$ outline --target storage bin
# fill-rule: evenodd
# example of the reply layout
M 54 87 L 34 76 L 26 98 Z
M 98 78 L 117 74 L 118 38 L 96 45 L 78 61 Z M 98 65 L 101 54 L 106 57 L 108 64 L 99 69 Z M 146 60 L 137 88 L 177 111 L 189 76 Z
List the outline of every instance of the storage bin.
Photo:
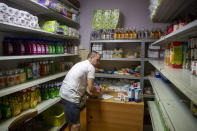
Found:
M 64 112 L 62 105 L 58 103 L 58 104 L 55 105 L 51 108 L 46 111 L 41 115 L 43 115 L 43 119 L 47 122 L 46 123 L 55 127 L 60 126 L 66 122 Z

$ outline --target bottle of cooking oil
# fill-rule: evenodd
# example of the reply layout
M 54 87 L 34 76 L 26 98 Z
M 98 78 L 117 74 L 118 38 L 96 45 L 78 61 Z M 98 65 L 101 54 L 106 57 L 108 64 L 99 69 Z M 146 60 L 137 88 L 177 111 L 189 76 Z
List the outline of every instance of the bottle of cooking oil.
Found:
M 129 32 L 128 28 L 125 28 L 125 39 L 128 40 L 129 38 Z
M 133 39 L 137 39 L 137 34 L 135 26 L 133 29 Z
M 124 28 L 121 28 L 121 39 L 124 40 L 125 38 L 125 32 Z
M 129 34 L 128 39 L 133 39 L 133 32 L 132 28 L 129 28 L 128 33 Z

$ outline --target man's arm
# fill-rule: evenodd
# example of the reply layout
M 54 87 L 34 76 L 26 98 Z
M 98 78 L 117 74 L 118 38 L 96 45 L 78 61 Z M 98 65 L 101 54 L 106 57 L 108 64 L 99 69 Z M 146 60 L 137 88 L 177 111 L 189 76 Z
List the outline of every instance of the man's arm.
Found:
M 92 78 L 88 78 L 88 88 L 92 95 L 96 97 L 100 97 L 103 95 L 99 92 L 98 92 L 94 86 L 94 79 Z

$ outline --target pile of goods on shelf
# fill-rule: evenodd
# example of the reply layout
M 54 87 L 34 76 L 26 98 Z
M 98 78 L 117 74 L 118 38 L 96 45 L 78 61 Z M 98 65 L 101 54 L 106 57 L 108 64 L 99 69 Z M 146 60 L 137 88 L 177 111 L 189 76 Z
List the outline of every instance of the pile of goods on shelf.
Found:
M 10 7 L 3 3 L 0 3 L 0 22 L 4 22 L 13 24 L 20 25 L 26 27 L 39 29 L 40 28 L 38 22 L 38 18 L 37 16 L 33 16 L 33 15 L 26 11 L 20 10 Z
M 55 20 L 53 21 L 40 21 L 39 23 L 42 30 L 50 32 L 59 34 L 71 37 L 78 38 L 80 37 L 80 32 L 77 30 L 73 28 L 69 27 L 65 25 L 61 25 Z
M 136 77 L 140 77 L 141 75 L 140 74 L 141 70 L 141 66 L 140 65 L 136 66 L 132 66 L 131 68 L 122 68 L 118 70 L 115 68 L 111 71 L 106 71 L 108 70 L 96 68 L 95 71 L 97 73 L 113 74 L 121 75 L 125 75 L 129 76 L 130 75 L 134 75 Z
M 113 29 L 117 28 L 117 27 L 119 24 L 120 10 L 118 9 L 113 9 L 111 10 L 95 10 L 94 13 L 92 25 L 92 29 L 98 30 L 101 29 Z
M 70 53 L 68 54 L 73 54 L 77 55 L 78 53 L 78 46 L 76 45 L 71 44 L 70 42 L 56 41 L 49 40 L 33 39 L 13 38 L 5 38 L 3 42 L 3 52 L 4 56 L 22 55 L 32 55 L 49 54 L 65 54 Z
M 70 62 L 63 62 L 45 61 L 39 61 L 41 62 L 25 63 L 19 64 L 17 69 L 14 69 L 0 72 L 0 88 L 4 88 L 7 87 L 12 86 L 23 83 L 29 80 L 37 79 L 37 78 L 45 76 L 54 74 L 59 72 L 63 72 L 70 68 L 73 64 Z
M 56 97 L 59 97 L 59 90 L 61 86 L 61 82 L 52 82 L 47 84 L 34 86 L 15 93 L 4 97 L 0 98 L 0 120 L 3 119 L 7 119 L 18 115 L 23 111 L 34 108 L 40 103 L 41 103 L 41 101 L 49 99 L 49 98 L 52 99 Z
M 159 59 L 163 59 L 164 57 L 164 51 L 165 49 L 164 48 L 159 46 L 155 46 L 149 45 L 148 52 L 148 58 Z
M 140 49 L 136 48 L 135 51 L 131 51 L 127 52 L 121 48 L 116 48 L 113 50 L 104 50 L 103 48 L 103 44 L 99 44 L 95 43 L 96 44 L 92 44 L 92 51 L 95 51 L 99 53 L 100 55 L 101 53 L 102 58 L 108 58 L 106 59 L 115 58 L 124 58 L 122 57 L 127 58 L 136 58 L 140 56 Z
M 169 25 L 167 28 L 167 34 L 173 33 L 172 32 L 182 28 L 183 27 L 193 21 L 197 19 L 197 14 L 196 12 L 196 16 L 195 16 L 191 14 L 188 15 L 185 20 L 181 19 L 174 22 L 172 23 L 174 24 Z
M 167 44 L 167 45 L 165 49 L 165 55 L 164 62 L 166 66 L 171 66 L 173 68 L 181 68 L 191 70 L 191 72 L 193 75 L 197 75 L 197 65 L 196 67 L 197 59 L 197 38 L 193 38 L 186 42 L 174 42 Z
M 119 98 L 114 98 L 114 101 L 124 101 L 126 102 L 131 101 L 140 102 L 142 97 L 142 90 L 140 88 L 140 82 L 136 82 L 129 80 L 125 80 L 119 79 L 121 80 L 107 79 L 101 78 L 96 80 L 94 84 L 94 85 L 98 92 L 99 91 L 103 91 L 108 92 L 106 91 L 113 92 L 119 92 L 118 95 Z
M 110 29 L 106 29 L 96 30 L 92 31 L 91 36 L 91 40 L 128 40 L 145 39 L 159 39 L 163 34 L 163 33 L 160 28 L 156 29 L 152 29 L 150 32 L 148 29 L 144 29 L 144 28 L 140 30 L 136 31 L 136 27 L 130 28 L 125 27 L 125 28 Z
M 76 22 L 79 22 L 79 18 L 78 11 L 77 11 L 74 9 L 73 8 L 71 9 L 59 1 L 57 0 L 38 0 L 37 2 L 57 12 L 63 15 L 64 16 L 65 16 L 71 19 Z

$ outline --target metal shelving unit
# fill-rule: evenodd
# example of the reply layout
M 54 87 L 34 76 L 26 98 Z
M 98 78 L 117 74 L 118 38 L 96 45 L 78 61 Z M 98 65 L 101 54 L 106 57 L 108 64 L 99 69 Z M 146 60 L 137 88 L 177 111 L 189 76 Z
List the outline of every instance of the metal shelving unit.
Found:
M 54 80 L 58 78 L 63 77 L 67 74 L 67 70 L 66 72 L 59 73 L 57 74 L 44 77 L 39 78 L 31 81 L 20 84 L 13 86 L 0 89 L 0 97 L 5 96 L 12 93 L 23 90 L 24 89 L 26 89 L 30 87 L 44 83 L 49 81 Z
M 157 41 L 156 40 L 153 44 L 152 42 L 152 45 L 165 45 L 167 43 L 177 41 L 186 41 L 191 38 L 195 36 L 196 36 L 197 32 L 197 20 L 196 20 L 192 22 L 177 30 L 165 36 Z
M 4 32 L 17 33 L 22 33 L 35 34 L 43 36 L 51 37 L 57 39 L 61 39 L 65 40 L 63 39 L 67 40 L 68 39 L 79 40 L 79 38 L 71 37 L 63 35 L 57 34 L 50 32 L 45 31 L 40 29 L 35 29 L 31 28 L 18 25 L 5 22 L 0 22 L 0 31 Z
M 39 114 L 43 112 L 44 111 L 57 103 L 62 99 L 60 98 L 53 98 L 55 99 L 51 99 L 43 101 L 39 104 L 38 104 L 36 108 L 27 110 L 22 112 L 22 113 L 18 115 L 7 120 L 3 121 L 0 122 L 0 126 L 2 131 L 7 131 L 10 124 L 15 120 L 19 118 L 28 113 L 37 111 L 38 113 Z
M 108 44 L 119 43 L 130 43 L 132 45 L 133 43 L 137 43 L 141 44 L 141 57 L 139 58 L 103 58 L 100 60 L 107 61 L 137 61 L 141 63 L 141 77 L 128 76 L 114 75 L 104 74 L 100 74 L 99 77 L 112 78 L 120 78 L 129 79 L 127 78 L 132 79 L 136 79 L 140 80 L 141 84 L 141 88 L 143 89 L 144 85 L 144 80 L 148 78 L 144 77 L 144 65 L 145 61 L 147 61 L 150 59 L 146 58 L 145 57 L 145 44 L 148 43 L 157 41 L 154 39 L 138 39 L 140 40 L 136 39 L 138 40 L 91 40 L 90 43 L 90 49 L 91 51 L 92 44 L 97 43 L 104 43 Z M 95 76 L 98 77 L 98 75 Z
M 24 8 L 25 9 L 31 12 L 32 12 L 37 15 L 42 16 L 44 15 L 46 18 L 46 16 L 57 20 L 59 22 L 61 22 L 69 26 L 73 27 L 77 27 L 77 28 L 79 27 L 79 23 L 74 21 L 71 19 L 67 17 L 62 15 L 55 11 L 47 7 L 42 5 L 42 4 L 35 2 L 37 1 L 31 0 L 9 0 L 10 3 L 17 5 Z
M 189 1 L 181 0 L 161 0 L 161 2 L 157 9 L 155 14 L 152 19 L 153 22 L 159 22 L 163 23 L 166 22 L 164 23 L 172 22 L 177 18 L 183 17 L 183 15 L 186 16 L 192 9 L 195 10 L 196 10 L 196 7 L 192 5 L 197 5 L 197 1 L 195 0 L 187 0 Z
M 0 61 L 13 60 L 17 60 L 24 59 L 22 60 L 27 59 L 34 59 L 49 58 L 63 57 L 70 56 L 78 56 L 74 54 L 56 54 L 54 55 L 30 55 L 16 56 L 0 56 Z
M 163 127 L 159 112 L 157 109 L 157 108 L 154 102 L 152 101 L 148 101 L 148 106 L 151 119 L 152 123 L 153 131 L 165 131 L 164 127 Z
M 187 130 L 194 131 L 197 129 L 197 121 L 195 117 L 192 114 L 189 108 L 183 102 L 181 97 L 175 92 L 174 87 L 168 84 L 164 83 L 161 79 L 155 78 L 150 77 L 149 79 L 153 88 L 157 101 L 158 104 L 164 120 L 168 128 L 172 131 L 183 131 Z
M 163 62 L 159 61 L 148 61 L 159 71 L 170 81 L 185 95 L 196 104 L 197 104 L 197 77 L 192 75 L 191 74 L 188 70 L 180 69 L 175 69 L 165 66 L 164 66 Z
M 75 9 L 75 10 L 79 11 L 79 8 L 77 7 L 67 0 L 58 0 L 61 2 L 70 7 Z

